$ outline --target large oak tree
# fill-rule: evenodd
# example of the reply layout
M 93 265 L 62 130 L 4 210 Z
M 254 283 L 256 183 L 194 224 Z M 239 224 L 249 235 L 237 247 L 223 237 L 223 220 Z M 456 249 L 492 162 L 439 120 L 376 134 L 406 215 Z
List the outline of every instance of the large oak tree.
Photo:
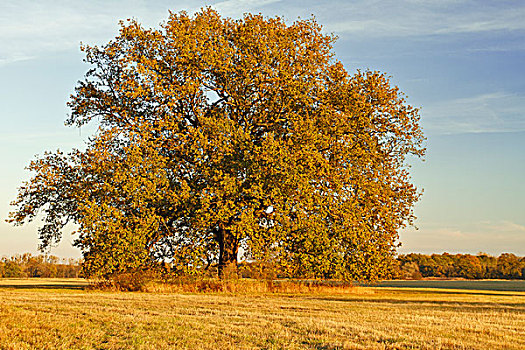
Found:
M 410 154 L 420 158 L 424 152 L 418 110 L 407 104 L 402 94 L 379 72 L 365 71 L 350 75 L 334 57 L 332 47 L 335 37 L 323 34 L 315 20 L 300 20 L 288 26 L 283 19 L 248 14 L 239 20 L 224 18 L 209 7 L 192 16 L 172 13 L 160 29 L 145 29 L 135 21 L 122 22 L 119 36 L 102 47 L 84 46 L 87 61 L 93 67 L 78 85 L 69 103 L 72 112 L 66 124 L 77 127 L 93 121 L 100 126 L 83 151 L 46 153 L 28 166 L 36 174 L 20 188 L 10 221 L 20 225 L 43 213 L 43 224 L 39 231 L 43 250 L 57 243 L 67 222 L 78 224 L 76 243 L 83 253 L 85 275 L 108 277 L 116 273 L 144 268 L 159 262 L 167 262 L 178 272 L 199 273 L 218 262 L 219 277 L 236 267 L 239 251 L 248 259 L 279 266 L 283 275 L 371 280 L 385 276 L 398 243 L 398 230 L 414 220 L 412 209 L 420 194 L 410 180 L 406 159 Z

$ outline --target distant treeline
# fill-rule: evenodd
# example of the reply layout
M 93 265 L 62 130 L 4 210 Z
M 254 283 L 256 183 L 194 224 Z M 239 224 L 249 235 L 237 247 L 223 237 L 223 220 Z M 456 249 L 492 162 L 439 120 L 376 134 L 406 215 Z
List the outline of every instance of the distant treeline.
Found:
M 40 277 L 53 278 L 79 278 L 80 262 L 76 259 L 61 259 L 55 256 L 43 255 L 34 256 L 28 253 L 21 255 L 16 255 L 10 258 L 4 257 L 0 259 L 0 278 Z
M 449 253 L 427 255 L 411 253 L 413 254 L 401 255 L 398 257 L 399 267 L 398 277 L 406 279 L 419 279 L 425 277 L 459 278 L 472 279 L 525 279 L 525 257 L 518 257 L 513 254 L 505 253 L 497 257 L 492 256 L 482 253 L 476 255 L 464 254 L 447 254 Z
M 451 254 L 445 253 L 428 255 L 412 253 L 405 255 L 400 255 L 397 259 L 398 265 L 394 274 L 397 278 L 406 279 L 420 279 L 425 277 L 479 279 L 525 279 L 525 257 L 519 257 L 513 254 L 505 253 L 497 257 L 492 256 L 482 253 L 476 255 L 464 254 Z M 81 261 L 77 259 L 61 259 L 55 256 L 47 255 L 40 255 L 36 256 L 26 253 L 26 254 L 0 258 L 0 278 L 40 277 L 53 278 L 79 278 Z M 244 276 L 252 264 L 240 263 L 240 273 Z M 245 277 L 254 277 L 249 272 Z

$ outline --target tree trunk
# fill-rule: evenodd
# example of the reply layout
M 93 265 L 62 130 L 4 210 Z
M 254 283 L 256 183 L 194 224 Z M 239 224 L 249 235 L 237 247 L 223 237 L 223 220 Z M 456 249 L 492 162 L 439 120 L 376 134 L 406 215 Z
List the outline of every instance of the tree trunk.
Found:
M 221 228 L 217 236 L 218 241 L 219 245 L 219 254 L 218 277 L 221 279 L 235 277 L 237 277 L 237 265 L 238 243 L 237 239 L 234 237 L 228 229 Z

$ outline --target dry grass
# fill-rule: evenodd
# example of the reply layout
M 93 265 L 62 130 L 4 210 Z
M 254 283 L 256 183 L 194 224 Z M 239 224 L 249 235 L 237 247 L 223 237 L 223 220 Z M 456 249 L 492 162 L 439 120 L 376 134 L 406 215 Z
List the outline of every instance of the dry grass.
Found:
M 250 292 L 239 294 L 224 292 L 202 294 L 190 293 L 132 293 L 83 290 L 77 281 L 43 280 L 0 280 L 0 349 L 521 349 L 525 348 L 525 292 L 513 292 L 359 287 L 345 293 L 272 293 Z
M 309 294 L 348 294 L 369 293 L 369 289 L 353 286 L 347 283 L 334 284 L 329 282 L 325 283 L 320 281 L 310 280 L 289 280 L 269 281 L 249 279 L 241 279 L 220 281 L 216 279 L 206 279 L 198 280 L 181 280 L 168 283 L 148 282 L 140 289 L 145 292 L 160 293 L 213 293 L 258 294 L 264 293 Z

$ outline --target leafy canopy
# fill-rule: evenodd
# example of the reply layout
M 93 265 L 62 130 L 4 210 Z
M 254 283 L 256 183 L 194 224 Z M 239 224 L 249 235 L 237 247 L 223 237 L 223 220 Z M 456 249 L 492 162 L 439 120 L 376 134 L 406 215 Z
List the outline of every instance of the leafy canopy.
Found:
M 79 83 L 69 103 L 72 112 L 66 124 L 78 127 L 95 120 L 100 126 L 83 151 L 46 153 L 28 166 L 36 174 L 20 188 L 9 220 L 18 225 L 34 219 L 40 210 L 44 220 L 39 232 L 43 250 L 57 243 L 67 222 L 78 224 L 76 244 L 83 251 L 85 275 L 106 276 L 168 262 L 176 272 L 199 274 L 217 262 L 221 277 L 228 267 L 235 266 L 241 251 L 247 259 L 280 267 L 282 275 L 370 280 L 384 277 L 397 246 L 398 230 L 414 219 L 412 208 L 420 195 L 408 176 L 407 155 L 422 156 L 424 152 L 418 110 L 407 104 L 401 92 L 380 72 L 368 71 L 350 75 L 333 56 L 334 36 L 322 34 L 321 27 L 312 19 L 286 24 L 283 19 L 247 14 L 240 20 L 224 18 L 208 7 L 192 16 L 172 13 L 160 29 L 145 29 L 135 21 L 122 22 L 119 36 L 102 47 L 82 46 L 87 61 L 93 67 Z

